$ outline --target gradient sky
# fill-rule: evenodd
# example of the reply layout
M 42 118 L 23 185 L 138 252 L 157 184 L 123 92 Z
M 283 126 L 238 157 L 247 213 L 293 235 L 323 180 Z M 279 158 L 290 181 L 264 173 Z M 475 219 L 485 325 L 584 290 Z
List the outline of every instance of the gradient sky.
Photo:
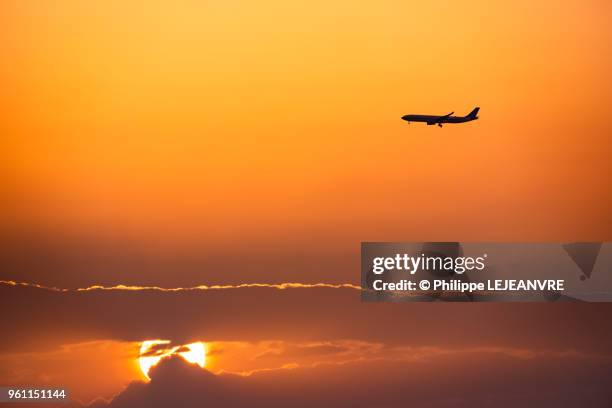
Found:
M 0 144 L 0 203 L 1 280 L 26 282 L 71 289 L 93 285 L 154 285 L 168 288 L 208 284 L 303 282 L 358 283 L 360 241 L 599 241 L 612 239 L 609 97 L 612 93 L 612 3 L 603 0 L 577 1 L 312 1 L 299 3 L 279 1 L 14 1 L 0 3 Z M 17 313 L 0 317 L 16 325 L 15 333 L 0 340 L 1 382 L 32 381 L 43 371 L 67 376 L 84 399 L 115 394 L 132 379 L 139 379 L 133 354 L 138 342 L 156 335 L 214 343 L 234 357 L 219 360 L 211 369 L 236 372 L 312 363 L 303 348 L 329 341 L 380 343 L 386 359 L 392 355 L 387 345 L 416 346 L 409 330 L 385 336 L 367 321 L 403 316 L 403 310 L 361 304 L 350 288 L 319 290 L 307 288 L 284 291 L 281 299 L 254 297 L 266 313 L 281 308 L 267 324 L 258 314 L 228 326 L 222 317 L 251 306 L 254 294 L 231 290 L 220 294 L 180 292 L 175 295 L 105 291 L 84 294 L 2 284 L 3 306 Z M 608 305 L 553 311 L 554 322 L 535 304 L 526 311 L 475 304 L 471 310 L 499 330 L 499 338 L 473 329 L 467 334 L 451 314 L 440 312 L 440 327 L 427 326 L 417 342 L 419 347 L 442 346 L 438 330 L 456 333 L 462 346 L 513 349 L 600 351 L 610 338 Z M 479 121 L 440 128 L 400 121 L 403 114 L 466 114 L 475 106 L 482 107 Z M 85 385 L 80 378 L 81 354 L 101 347 L 117 358 L 95 360 L 107 380 Z M 322 310 L 310 315 L 304 303 L 316 300 L 332 308 L 367 310 L 363 330 L 353 330 L 350 316 L 336 316 L 340 322 L 326 320 Z M 254 356 L 265 352 L 275 340 L 293 353 L 291 358 L 238 364 L 246 350 Z M 56 328 L 49 321 L 36 329 L 18 322 L 33 309 L 63 312 Z M 183 317 L 176 324 L 146 315 L 140 299 L 166 317 L 167 304 L 177 302 Z M 104 310 L 119 296 L 132 311 L 115 326 Z M 563 341 L 562 315 L 572 312 L 571 331 L 589 333 L 586 340 L 570 335 Z M 52 369 L 59 360 L 72 365 L 74 376 Z M 213 319 L 200 317 L 209 302 L 221 313 Z M 408 312 L 407 322 L 430 306 L 426 305 Z M 322 354 L 316 360 L 340 361 L 342 357 Z M 504 328 L 501 319 L 509 314 L 515 322 Z M 311 332 L 294 329 L 303 320 Z M 579 310 L 590 318 L 582 324 Z
M 124 2 L 2 2 L 1 122 L 7 179 L 2 217 L 4 240 L 19 248 L 8 252 L 53 252 L 58 259 L 57 273 L 30 266 L 10 268 L 9 278 L 58 285 L 124 282 L 136 284 L 194 285 L 204 282 L 283 281 L 309 276 L 316 280 L 354 282 L 359 241 L 487 240 L 510 241 L 610 240 L 610 121 L 606 120 L 611 93 L 612 43 L 609 2 L 448 1 L 363 3 L 318 1 L 296 5 L 283 2 Z M 476 104 L 483 108 L 479 122 L 440 129 L 404 123 L 398 118 L 405 113 L 468 113 Z M 92 253 L 107 251 L 112 259 L 157 257 L 147 267 L 119 264 L 95 274 L 70 273 L 67 264 L 75 264 L 75 244 L 90 270 Z M 198 271 L 177 267 L 173 261 L 197 258 Z M 236 252 L 251 260 L 246 268 Z

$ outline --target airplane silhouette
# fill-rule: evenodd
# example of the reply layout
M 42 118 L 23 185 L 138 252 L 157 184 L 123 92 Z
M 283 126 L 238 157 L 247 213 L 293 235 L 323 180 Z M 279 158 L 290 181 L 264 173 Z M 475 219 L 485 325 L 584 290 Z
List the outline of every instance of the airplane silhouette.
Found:
M 465 116 L 452 116 L 454 112 L 448 113 L 450 114 L 440 116 L 434 115 L 420 115 L 410 114 L 402 116 L 402 119 L 408 122 L 425 122 L 429 125 L 437 125 L 441 128 L 443 123 L 462 123 L 478 119 L 477 115 L 480 108 L 476 106 L 469 114 Z

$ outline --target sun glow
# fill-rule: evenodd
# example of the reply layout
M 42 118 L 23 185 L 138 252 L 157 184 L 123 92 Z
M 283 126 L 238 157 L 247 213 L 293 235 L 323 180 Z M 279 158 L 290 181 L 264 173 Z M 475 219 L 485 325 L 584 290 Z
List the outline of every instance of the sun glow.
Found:
M 200 342 L 196 342 L 184 345 L 170 347 L 171 342 L 168 340 L 148 340 L 142 342 L 139 355 L 139 364 L 142 372 L 145 377 L 150 380 L 149 372 L 152 367 L 158 364 L 161 359 L 174 355 L 178 355 L 190 363 L 195 364 L 203 368 L 206 363 L 206 349 L 204 343 Z

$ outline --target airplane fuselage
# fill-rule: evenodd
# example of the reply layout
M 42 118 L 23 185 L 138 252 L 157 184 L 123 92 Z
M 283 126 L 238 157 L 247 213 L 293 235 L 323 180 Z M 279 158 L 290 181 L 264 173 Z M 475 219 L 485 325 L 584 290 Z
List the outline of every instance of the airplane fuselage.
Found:
M 472 118 L 454 116 L 446 117 L 441 119 L 441 116 L 427 115 L 419 115 L 409 114 L 411 115 L 406 115 L 402 117 L 402 119 L 411 122 L 425 122 L 431 124 L 436 124 L 440 122 L 443 123 L 461 123 L 466 122 L 477 119 L 477 118 L 470 119 Z
M 452 112 L 446 115 L 428 115 L 410 114 L 402 116 L 402 119 L 408 122 L 423 122 L 428 124 L 426 125 L 436 125 L 441 126 L 445 123 L 462 123 L 472 121 L 478 119 L 477 114 L 480 108 L 476 107 L 472 112 L 465 116 L 452 116 Z

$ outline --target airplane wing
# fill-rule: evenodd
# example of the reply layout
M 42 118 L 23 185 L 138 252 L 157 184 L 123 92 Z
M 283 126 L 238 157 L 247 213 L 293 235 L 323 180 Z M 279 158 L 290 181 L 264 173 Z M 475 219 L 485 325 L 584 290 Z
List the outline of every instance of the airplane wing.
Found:
M 432 121 L 427 122 L 428 125 L 432 125 L 437 124 L 440 126 L 443 126 L 441 125 L 444 120 L 454 114 L 454 111 L 446 115 L 441 116 Z

